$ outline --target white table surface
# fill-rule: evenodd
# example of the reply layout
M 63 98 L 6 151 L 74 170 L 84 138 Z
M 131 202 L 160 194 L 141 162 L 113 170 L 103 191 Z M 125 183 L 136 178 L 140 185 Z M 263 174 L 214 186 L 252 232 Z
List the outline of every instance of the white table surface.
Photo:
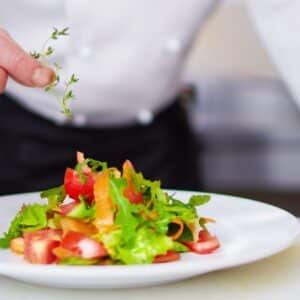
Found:
M 240 300 L 283 300 L 287 299 L 292 300 L 300 300 L 300 238 L 293 246 L 281 253 L 261 261 L 237 268 L 212 273 L 192 279 L 172 284 L 147 288 L 115 290 L 77 290 L 57 289 L 25 284 L 5 278 L 0 276 L 0 299 L 7 300 L 21 299 L 22 300 L 44 300 L 52 299 L 75 300 L 80 299 L 91 300 L 95 299 L 100 300 L 108 300 L 112 299 L 125 300 L 144 300 L 148 299 L 155 300 L 161 299 L 184 300 L 199 299 L 217 300 L 221 299 Z

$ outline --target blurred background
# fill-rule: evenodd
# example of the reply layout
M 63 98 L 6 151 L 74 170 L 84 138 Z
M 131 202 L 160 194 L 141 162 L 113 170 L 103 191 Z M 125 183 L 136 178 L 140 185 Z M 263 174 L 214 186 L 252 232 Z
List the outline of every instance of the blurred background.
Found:
M 193 82 L 197 88 L 197 100 L 191 108 L 190 114 L 199 140 L 204 145 L 199 145 L 199 153 L 204 189 L 208 191 L 239 195 L 254 198 L 278 205 L 296 214 L 300 215 L 300 113 L 296 104 L 286 88 L 274 66 L 263 48 L 250 20 L 242 1 L 227 0 L 218 8 L 197 40 L 185 68 L 185 79 L 189 82 Z

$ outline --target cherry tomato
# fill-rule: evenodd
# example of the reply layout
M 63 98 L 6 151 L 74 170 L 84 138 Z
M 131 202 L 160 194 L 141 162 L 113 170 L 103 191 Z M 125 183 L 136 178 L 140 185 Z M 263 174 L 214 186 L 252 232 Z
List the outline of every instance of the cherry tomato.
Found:
M 79 202 L 79 196 L 83 196 L 86 200 L 87 202 L 91 203 L 94 199 L 94 184 L 95 182 L 94 177 L 92 173 L 86 173 L 84 174 L 85 178 L 83 182 L 76 170 L 69 168 L 67 168 L 65 174 L 64 181 L 64 185 L 66 193 L 71 198 L 78 202 Z

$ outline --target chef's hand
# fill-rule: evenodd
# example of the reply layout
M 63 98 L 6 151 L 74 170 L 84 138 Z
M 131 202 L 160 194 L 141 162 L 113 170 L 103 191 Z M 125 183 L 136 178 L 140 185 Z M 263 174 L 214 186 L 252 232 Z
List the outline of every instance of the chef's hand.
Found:
M 9 36 L 7 32 L 0 28 L 0 95 L 5 89 L 8 77 L 12 78 L 23 85 L 33 87 L 42 87 L 46 86 L 51 83 L 55 76 L 53 70 L 49 68 L 44 66 L 39 62 L 28 54 Z

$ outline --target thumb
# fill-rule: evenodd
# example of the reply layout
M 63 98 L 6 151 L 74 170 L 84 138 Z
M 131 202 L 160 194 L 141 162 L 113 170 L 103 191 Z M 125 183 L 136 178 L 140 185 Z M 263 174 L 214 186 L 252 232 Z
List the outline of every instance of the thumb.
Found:
M 45 66 L 29 55 L 6 33 L 0 29 L 0 67 L 6 71 L 8 75 L 18 82 L 24 85 L 34 87 L 42 87 L 47 85 L 51 83 L 54 79 L 55 75 L 52 69 Z

